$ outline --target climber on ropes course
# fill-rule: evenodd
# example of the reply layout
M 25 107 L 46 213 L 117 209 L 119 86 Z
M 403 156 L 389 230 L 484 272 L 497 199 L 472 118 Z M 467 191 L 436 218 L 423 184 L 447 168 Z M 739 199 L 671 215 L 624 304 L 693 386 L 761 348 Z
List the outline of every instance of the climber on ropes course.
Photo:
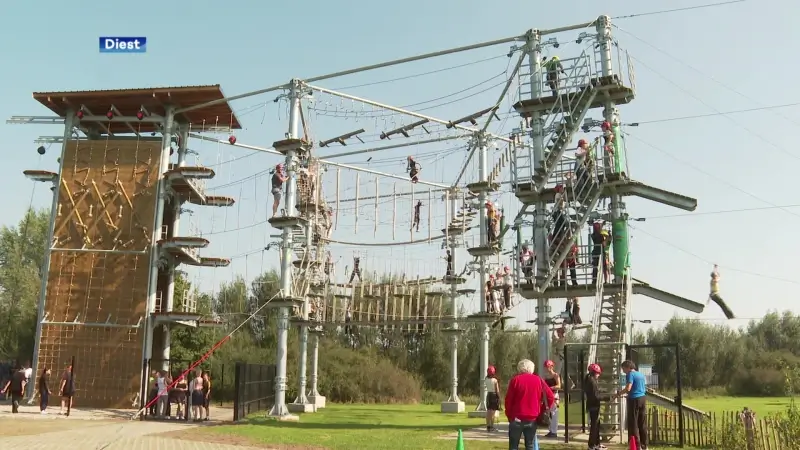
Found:
M 533 279 L 533 270 L 534 266 L 535 258 L 533 251 L 531 251 L 527 245 L 523 244 L 519 256 L 519 261 L 522 267 L 523 276 L 524 276 L 528 284 L 531 284 Z
M 582 319 L 580 316 L 580 309 L 579 302 L 577 297 L 567 299 L 566 304 L 565 311 L 567 318 L 567 323 L 574 325 L 578 325 L 582 324 Z
M 490 314 L 495 314 L 499 313 L 499 309 L 494 294 L 495 276 L 490 274 L 484 288 L 485 289 L 485 293 L 486 311 Z
M 568 271 L 571 280 L 572 286 L 578 286 L 577 275 L 577 261 L 579 250 L 578 244 L 571 240 L 572 244 L 569 254 L 564 261 L 561 268 L 560 273 L 559 281 L 557 285 L 559 287 L 567 287 L 567 273 Z
M 288 179 L 284 170 L 284 164 L 281 163 L 276 165 L 272 175 L 271 184 L 273 199 L 272 217 L 275 217 L 279 208 L 282 195 L 284 182 Z
M 604 142 L 603 146 L 604 150 L 604 158 L 605 172 L 606 174 L 614 172 L 614 146 L 615 136 L 612 130 L 611 124 L 607 121 L 604 121 L 601 126 Z
M 718 265 L 715 264 L 711 273 L 710 290 L 709 298 L 707 304 L 712 301 L 718 305 L 721 308 L 727 319 L 731 319 L 735 318 L 734 314 L 719 294 L 719 284 L 720 276 L 718 268 Z
M 444 258 L 446 262 L 446 273 L 445 277 L 452 277 L 453 275 L 453 260 L 452 255 L 450 249 L 446 250 L 446 255 Z
M 558 56 L 554 56 L 549 60 L 545 57 L 542 62 L 547 72 L 547 84 L 550 88 L 553 96 L 558 95 L 559 83 L 559 74 L 565 75 L 565 71 L 563 65 L 562 65 Z
M 410 156 L 408 156 L 407 161 L 407 172 L 409 173 L 410 179 L 412 183 L 418 183 L 418 175 L 421 170 L 421 166 Z
M 498 219 L 497 210 L 491 202 L 487 200 L 485 204 L 486 213 L 487 221 L 487 239 L 489 246 L 493 245 L 497 238 L 496 229 L 496 223 Z
M 416 231 L 419 232 L 420 220 L 420 213 L 422 205 L 422 201 L 420 200 L 419 200 L 414 207 L 414 212 L 412 226 L 412 231 L 416 226 Z
M 358 277 L 359 282 L 362 282 L 362 278 L 360 268 L 360 257 L 358 256 L 354 256 L 353 261 L 353 268 L 348 284 L 352 284 L 355 277 L 355 276 L 359 276 Z

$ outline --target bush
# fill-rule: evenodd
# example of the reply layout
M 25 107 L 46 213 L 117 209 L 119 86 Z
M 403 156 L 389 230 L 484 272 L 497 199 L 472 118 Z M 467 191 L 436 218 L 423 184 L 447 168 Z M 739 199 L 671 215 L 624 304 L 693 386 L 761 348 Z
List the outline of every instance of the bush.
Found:
M 767 397 L 780 396 L 787 395 L 786 380 L 784 373 L 780 370 L 765 368 L 752 369 L 744 368 L 740 368 L 735 373 L 728 388 L 730 394 L 736 396 L 763 396 Z
M 320 350 L 320 373 L 319 388 L 329 401 L 344 403 L 419 403 L 422 399 L 422 389 L 418 380 L 411 374 L 399 369 L 387 359 L 361 351 L 331 346 Z

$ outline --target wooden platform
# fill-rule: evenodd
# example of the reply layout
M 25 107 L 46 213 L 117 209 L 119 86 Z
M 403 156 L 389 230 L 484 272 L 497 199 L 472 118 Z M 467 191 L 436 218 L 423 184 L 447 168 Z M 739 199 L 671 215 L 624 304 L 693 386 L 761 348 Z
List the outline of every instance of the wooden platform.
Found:
M 594 297 L 596 294 L 596 289 L 594 284 L 589 284 L 576 286 L 560 287 L 549 287 L 541 293 L 531 284 L 523 283 L 516 286 L 516 292 L 526 299 L 533 299 L 544 298 L 548 299 L 555 298 L 588 297 Z M 603 289 L 603 293 L 611 295 L 624 291 L 625 286 L 621 284 L 606 283 Z
M 467 250 L 470 255 L 474 257 L 489 256 L 493 256 L 498 254 L 501 250 L 499 245 L 488 245 L 484 246 L 469 248 Z
M 276 216 L 268 219 L 268 223 L 275 228 L 279 229 L 288 228 L 299 228 L 303 227 L 308 223 L 307 219 L 297 216 Z
M 161 87 L 107 90 L 47 92 L 33 92 L 33 98 L 60 117 L 65 117 L 69 109 L 75 110 L 83 105 L 94 114 L 105 115 L 113 105 L 122 115 L 133 117 L 143 106 L 149 113 L 163 116 L 166 112 L 165 105 L 169 104 L 189 107 L 226 98 L 219 85 Z M 228 102 L 222 101 L 217 104 L 182 113 L 178 119 L 194 125 L 194 130 L 199 131 L 203 127 L 218 123 L 232 129 L 242 129 L 239 121 Z M 133 122 L 129 124 L 121 122 L 103 123 L 109 128 L 111 133 L 148 133 L 160 131 L 160 124 L 152 122 Z M 105 127 L 93 126 L 97 132 L 106 133 Z M 84 129 L 84 122 L 79 125 Z
M 296 156 L 306 153 L 313 147 L 313 144 L 304 139 L 291 138 L 277 141 L 272 144 L 274 149 L 284 155 L 293 150 L 296 152 Z
M 305 300 L 301 297 L 277 297 L 266 303 L 264 307 L 269 309 L 284 308 L 289 308 L 300 307 L 304 304 Z
M 606 102 L 611 101 L 618 105 L 623 105 L 631 102 L 635 98 L 635 93 L 633 89 L 624 85 L 620 79 L 618 73 L 607 77 L 593 78 L 590 82 L 598 89 L 598 93 L 588 108 L 604 108 Z M 569 101 L 569 96 L 574 96 L 574 93 L 565 93 L 555 96 L 547 96 L 534 99 L 527 99 L 519 101 L 513 105 L 514 109 L 523 117 L 530 117 L 533 112 L 547 113 L 552 109 L 559 99 L 565 103 Z
M 466 187 L 470 192 L 474 193 L 478 193 L 485 192 L 483 193 L 495 192 L 500 189 L 500 184 L 495 182 L 486 181 L 477 182 L 468 184 L 467 183 Z

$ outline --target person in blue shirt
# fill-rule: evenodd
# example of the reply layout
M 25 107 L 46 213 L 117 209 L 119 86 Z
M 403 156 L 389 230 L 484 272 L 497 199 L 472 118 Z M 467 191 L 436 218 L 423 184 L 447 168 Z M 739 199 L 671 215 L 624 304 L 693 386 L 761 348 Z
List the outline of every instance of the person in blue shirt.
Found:
M 646 397 L 646 383 L 645 376 L 636 370 L 636 366 L 631 360 L 626 360 L 621 364 L 621 368 L 626 377 L 626 383 L 623 389 L 620 390 L 617 395 L 620 396 L 627 394 L 627 424 L 629 440 L 632 436 L 636 442 L 636 448 L 640 450 L 646 450 L 648 441 L 647 436 L 646 416 L 647 412 Z

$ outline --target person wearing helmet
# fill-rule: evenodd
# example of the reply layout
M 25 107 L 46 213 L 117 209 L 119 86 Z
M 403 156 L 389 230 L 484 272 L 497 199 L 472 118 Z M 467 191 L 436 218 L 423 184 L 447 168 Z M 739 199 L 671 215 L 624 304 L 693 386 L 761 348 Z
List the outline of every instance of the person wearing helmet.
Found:
M 564 68 L 558 56 L 554 56 L 549 60 L 545 57 L 542 62 L 544 67 L 547 72 L 547 84 L 550 88 L 553 96 L 558 95 L 559 83 L 559 74 L 565 74 Z
M 719 294 L 719 282 L 720 276 L 718 268 L 718 265 L 715 264 L 711 273 L 710 290 L 709 298 L 706 304 L 712 301 L 718 305 L 721 308 L 727 319 L 731 319 L 735 318 L 734 314 Z
M 496 412 L 500 410 L 500 387 L 499 382 L 496 376 L 496 370 L 494 366 L 489 366 L 487 369 L 487 374 L 485 378 L 484 383 L 486 390 L 486 428 L 487 432 L 494 432 L 498 431 L 495 426 L 495 418 Z
M 273 196 L 273 201 L 272 216 L 275 217 L 279 208 L 281 199 L 284 182 L 288 179 L 285 172 L 284 164 L 276 164 L 271 181 L 271 192 Z
M 496 239 L 496 235 L 495 233 L 496 229 L 495 225 L 497 221 L 497 211 L 494 205 L 488 200 L 485 204 L 486 211 L 487 235 L 487 241 L 491 247 Z
M 545 437 L 552 438 L 556 438 L 558 429 L 559 392 L 562 388 L 561 375 L 555 370 L 555 363 L 551 360 L 547 360 L 544 364 L 546 371 L 544 378 L 545 383 L 552 390 L 555 400 L 550 410 L 550 420 L 549 431 Z
M 418 175 L 421 170 L 421 166 L 410 156 L 408 156 L 407 161 L 407 172 L 409 173 L 410 179 L 412 183 L 418 183 Z
M 600 425 L 599 420 L 601 404 L 604 397 L 607 401 L 609 396 L 602 396 L 599 389 L 598 378 L 602 372 L 601 367 L 597 364 L 593 363 L 588 366 L 587 374 L 584 378 L 583 389 L 586 401 L 586 406 L 589 416 L 589 429 L 588 444 L 589 450 L 604 450 L 607 448 L 600 443 Z

